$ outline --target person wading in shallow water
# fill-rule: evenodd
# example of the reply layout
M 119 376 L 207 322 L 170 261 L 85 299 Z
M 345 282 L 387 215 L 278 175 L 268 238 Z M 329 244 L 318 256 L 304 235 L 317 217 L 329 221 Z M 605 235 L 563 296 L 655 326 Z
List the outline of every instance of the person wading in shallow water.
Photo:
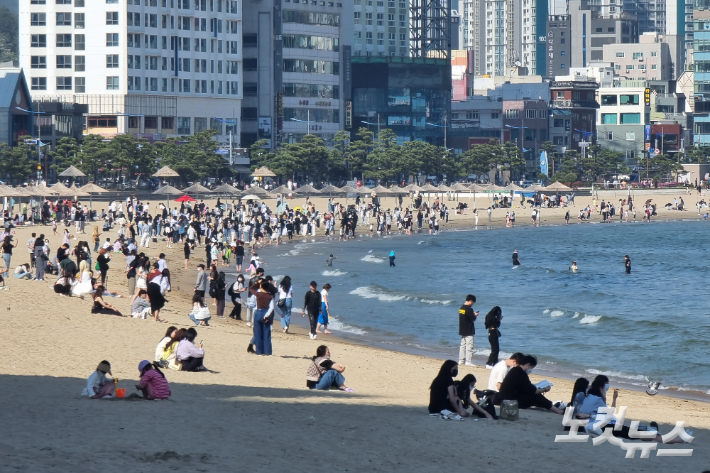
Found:
M 521 263 L 518 256 L 518 250 L 516 249 L 513 254 L 512 257 L 512 261 L 514 266 L 519 266 Z
M 631 274 L 631 264 L 630 259 L 628 255 L 625 255 L 625 270 L 626 274 Z

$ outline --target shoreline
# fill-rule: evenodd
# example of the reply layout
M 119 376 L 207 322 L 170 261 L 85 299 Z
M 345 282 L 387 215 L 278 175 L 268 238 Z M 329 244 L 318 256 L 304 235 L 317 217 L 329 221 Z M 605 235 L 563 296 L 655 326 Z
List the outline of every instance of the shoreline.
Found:
M 453 359 L 457 361 L 459 347 L 450 347 L 450 353 L 434 345 L 419 341 L 415 343 L 404 343 L 384 334 L 373 334 L 369 331 L 362 334 L 330 327 L 333 333 L 330 337 L 359 346 L 391 351 L 438 360 Z M 647 382 L 635 382 L 629 378 L 618 376 L 622 372 L 611 370 L 595 373 L 586 372 L 587 369 L 599 371 L 594 368 L 583 367 L 581 374 L 579 368 L 561 366 L 555 363 L 540 363 L 535 370 L 536 376 L 545 377 L 542 373 L 548 374 L 548 378 L 561 379 L 572 382 L 579 377 L 585 377 L 591 381 L 597 374 L 605 374 L 616 384 L 624 389 L 644 393 L 647 387 Z M 662 385 L 658 395 L 665 395 L 679 399 L 710 403 L 710 390 L 702 387 L 686 388 Z M 320 242 L 338 243 L 337 237 L 319 236 L 306 238 L 296 241 L 281 243 L 292 245 Z M 460 226 L 446 231 L 469 231 L 498 230 L 502 228 L 527 228 L 533 225 L 506 227 L 505 225 L 484 227 L 476 227 Z M 304 329 L 307 329 L 307 322 L 301 322 L 300 311 L 295 304 L 292 314 L 292 323 Z M 485 369 L 486 354 L 473 354 L 473 360 L 479 369 Z M 684 222 L 697 222 L 697 219 L 657 219 L 651 223 Z M 413 236 L 427 232 L 424 228 L 417 232 L 410 234 L 398 233 L 388 236 L 392 238 Z M 259 247 L 259 252 L 271 256 L 268 251 L 271 247 Z M 489 345 L 485 344 L 475 346 L 476 350 L 487 350 Z M 364 328 L 348 324 L 355 329 L 364 332 Z M 559 224 L 541 224 L 540 226 L 559 226 Z M 299 264 L 297 255 L 292 266 Z M 360 234 L 357 239 L 371 237 Z M 578 222 L 579 224 L 586 223 L 592 224 L 596 222 Z M 502 350 L 499 360 L 504 359 Z M 383 238 L 376 235 L 371 238 Z M 270 274 L 267 267 L 266 275 Z

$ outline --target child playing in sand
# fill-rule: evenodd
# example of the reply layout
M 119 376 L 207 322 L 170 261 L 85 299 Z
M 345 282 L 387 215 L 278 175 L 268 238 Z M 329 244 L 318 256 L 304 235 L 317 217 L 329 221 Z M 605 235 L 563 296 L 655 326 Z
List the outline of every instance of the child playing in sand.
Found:
M 89 396 L 90 399 L 97 399 L 112 398 L 115 390 L 115 380 L 109 379 L 106 375 L 107 372 L 111 376 L 111 367 L 109 361 L 104 360 L 99 363 L 95 372 L 93 372 L 87 380 L 87 385 L 82 392 L 82 396 Z
M 165 400 L 169 398 L 171 394 L 170 388 L 165 376 L 156 365 L 146 360 L 140 362 L 138 369 L 140 373 L 140 384 L 135 385 L 136 389 L 142 391 L 144 400 Z

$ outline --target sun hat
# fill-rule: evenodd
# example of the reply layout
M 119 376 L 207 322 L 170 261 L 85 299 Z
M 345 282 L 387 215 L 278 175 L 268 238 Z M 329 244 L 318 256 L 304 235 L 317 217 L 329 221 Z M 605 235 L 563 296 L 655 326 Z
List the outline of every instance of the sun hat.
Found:
M 100 371 L 104 373 L 108 373 L 108 374 L 112 375 L 110 363 L 108 361 L 104 360 L 105 361 L 100 362 L 98 366 L 97 367 L 97 371 Z

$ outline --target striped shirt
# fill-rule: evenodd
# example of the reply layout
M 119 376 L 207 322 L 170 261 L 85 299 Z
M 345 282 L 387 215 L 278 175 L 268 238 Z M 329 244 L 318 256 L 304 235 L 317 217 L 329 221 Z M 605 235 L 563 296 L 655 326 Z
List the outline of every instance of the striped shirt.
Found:
M 165 378 L 154 369 L 149 369 L 141 378 L 141 385 L 145 386 L 150 397 L 154 399 L 168 399 L 171 394 L 170 388 L 166 378 Z

